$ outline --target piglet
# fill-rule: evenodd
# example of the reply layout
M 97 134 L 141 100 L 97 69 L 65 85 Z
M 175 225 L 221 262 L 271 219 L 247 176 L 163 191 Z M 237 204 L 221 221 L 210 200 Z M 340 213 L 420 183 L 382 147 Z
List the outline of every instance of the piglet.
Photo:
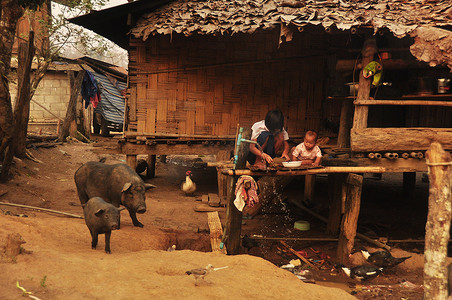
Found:
M 92 249 L 96 249 L 98 241 L 98 234 L 105 234 L 105 252 L 110 254 L 110 241 L 111 231 L 118 229 L 120 220 L 120 211 L 126 208 L 121 208 L 119 209 L 110 203 L 105 202 L 102 198 L 98 197 L 93 197 L 86 202 L 83 206 L 85 222 L 87 226 L 90 231 L 92 238 Z

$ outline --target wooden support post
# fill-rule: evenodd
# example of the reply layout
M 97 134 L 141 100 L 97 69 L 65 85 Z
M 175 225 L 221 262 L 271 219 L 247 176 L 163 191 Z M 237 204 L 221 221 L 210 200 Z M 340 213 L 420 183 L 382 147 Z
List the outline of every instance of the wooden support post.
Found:
M 220 198 L 221 202 L 225 203 L 227 198 L 227 177 L 229 176 L 222 174 L 221 170 L 224 167 L 220 166 L 218 167 L 217 168 L 217 175 L 218 191 L 218 195 Z M 223 151 L 219 151 L 216 156 L 216 161 L 226 161 L 230 159 L 230 151 L 224 150 Z
M 363 68 L 373 60 L 375 52 L 377 54 L 377 47 L 375 38 L 370 38 L 365 41 L 363 46 L 362 53 L 362 64 Z M 355 110 L 353 124 L 353 129 L 358 129 L 367 128 L 368 110 L 368 106 L 355 106 Z M 360 70 L 359 75 L 359 82 L 358 89 L 357 100 L 369 100 L 371 82 L 371 78 L 366 79 L 363 74 L 362 70 Z
M 305 203 L 311 203 L 314 201 L 315 191 L 315 182 L 316 176 L 315 174 L 313 175 L 307 175 L 305 176 L 305 180 L 304 199 Z
M 136 169 L 137 161 L 137 155 L 126 155 L 126 161 L 127 165 L 133 169 L 134 170 Z
M 442 146 L 438 142 L 433 142 L 426 154 L 430 186 L 429 191 L 428 216 L 426 226 L 424 258 L 424 299 L 428 300 L 433 299 L 448 299 L 448 291 L 447 284 L 448 280 L 447 267 L 447 252 L 450 229 L 451 216 L 452 184 L 452 162 L 450 153 L 444 151 Z
M 349 174 L 346 181 L 347 185 L 347 194 L 345 204 L 345 210 L 341 225 L 341 231 L 339 237 L 339 242 L 337 252 L 337 256 L 341 264 L 345 264 L 348 263 L 348 259 L 354 244 L 360 208 L 361 192 L 362 188 L 363 176 L 355 174 Z
M 156 155 L 155 154 L 153 155 L 148 155 L 147 160 L 147 164 L 146 177 L 149 178 L 154 178 L 155 176 L 156 159 Z
M 348 99 L 343 99 L 342 102 L 340 117 L 339 129 L 337 141 L 337 147 L 340 148 L 349 148 L 350 146 L 350 131 L 352 122 L 353 102 Z
M 228 254 L 239 254 L 240 246 L 240 240 L 242 217 L 242 213 L 236 208 L 234 204 L 235 196 L 235 187 L 237 182 L 238 176 L 228 176 L 228 192 L 227 197 L 228 197 L 226 217 L 226 223 L 222 241 L 227 247 Z M 237 153 L 235 153 L 238 157 L 235 167 L 235 169 L 241 169 L 245 168 L 246 164 L 246 160 L 249 150 L 249 144 L 241 142 L 238 148 Z M 251 129 L 245 128 L 241 134 L 241 137 L 245 139 L 250 139 L 251 135 Z
M 404 196 L 407 200 L 411 200 L 414 198 L 415 192 L 416 176 L 416 172 L 404 172 L 403 175 L 403 192 Z
M 347 174 L 341 173 L 335 174 L 328 174 L 328 182 L 329 212 L 329 216 L 327 224 L 327 233 L 329 234 L 336 235 L 339 231 L 341 220 L 342 213 L 343 191 L 343 187 L 345 183 L 346 175 Z

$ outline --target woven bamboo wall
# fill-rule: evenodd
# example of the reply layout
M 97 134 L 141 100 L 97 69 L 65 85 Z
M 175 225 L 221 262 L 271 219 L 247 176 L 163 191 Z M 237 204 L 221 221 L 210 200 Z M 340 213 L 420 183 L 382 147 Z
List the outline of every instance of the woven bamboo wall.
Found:
M 284 113 L 289 134 L 302 135 L 306 129 L 319 129 L 322 110 L 321 104 L 324 97 L 324 69 L 327 57 L 323 55 L 324 37 L 298 33 L 291 42 L 278 45 L 279 32 L 267 31 L 251 35 L 239 34 L 231 36 L 173 36 L 171 42 L 169 36 L 160 36 L 150 37 L 148 41 L 132 40 L 129 56 L 130 95 L 128 101 L 129 112 L 127 130 L 143 133 L 161 135 L 169 134 L 214 136 L 235 135 L 237 124 L 248 126 L 264 118 L 268 110 L 279 107 Z

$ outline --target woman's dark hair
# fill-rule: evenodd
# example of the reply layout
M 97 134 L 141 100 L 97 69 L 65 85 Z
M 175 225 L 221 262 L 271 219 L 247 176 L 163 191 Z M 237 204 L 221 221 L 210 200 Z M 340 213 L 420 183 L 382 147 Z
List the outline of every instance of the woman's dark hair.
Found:
M 284 125 L 284 118 L 283 114 L 279 109 L 275 109 L 268 112 L 265 119 L 265 125 L 271 133 L 277 130 L 282 130 Z

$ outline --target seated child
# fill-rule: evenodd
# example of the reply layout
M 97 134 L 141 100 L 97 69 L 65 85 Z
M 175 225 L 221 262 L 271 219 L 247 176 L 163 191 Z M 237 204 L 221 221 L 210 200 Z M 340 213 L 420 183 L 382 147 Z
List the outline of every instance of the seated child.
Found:
M 316 144 L 318 136 L 315 131 L 307 131 L 304 138 L 304 142 L 300 143 L 300 144 L 293 148 L 292 155 L 292 160 L 301 160 L 303 164 L 311 164 L 314 166 L 318 166 L 322 157 L 321 150 Z
M 290 159 L 289 153 L 288 134 L 284 128 L 284 117 L 282 112 L 278 109 L 272 110 L 267 113 L 265 120 L 257 122 L 252 126 L 252 133 L 251 140 L 256 141 L 262 148 L 263 152 L 254 144 L 250 144 L 250 152 L 247 159 L 250 164 L 259 164 L 272 163 L 274 158 L 278 155 L 287 160 Z

